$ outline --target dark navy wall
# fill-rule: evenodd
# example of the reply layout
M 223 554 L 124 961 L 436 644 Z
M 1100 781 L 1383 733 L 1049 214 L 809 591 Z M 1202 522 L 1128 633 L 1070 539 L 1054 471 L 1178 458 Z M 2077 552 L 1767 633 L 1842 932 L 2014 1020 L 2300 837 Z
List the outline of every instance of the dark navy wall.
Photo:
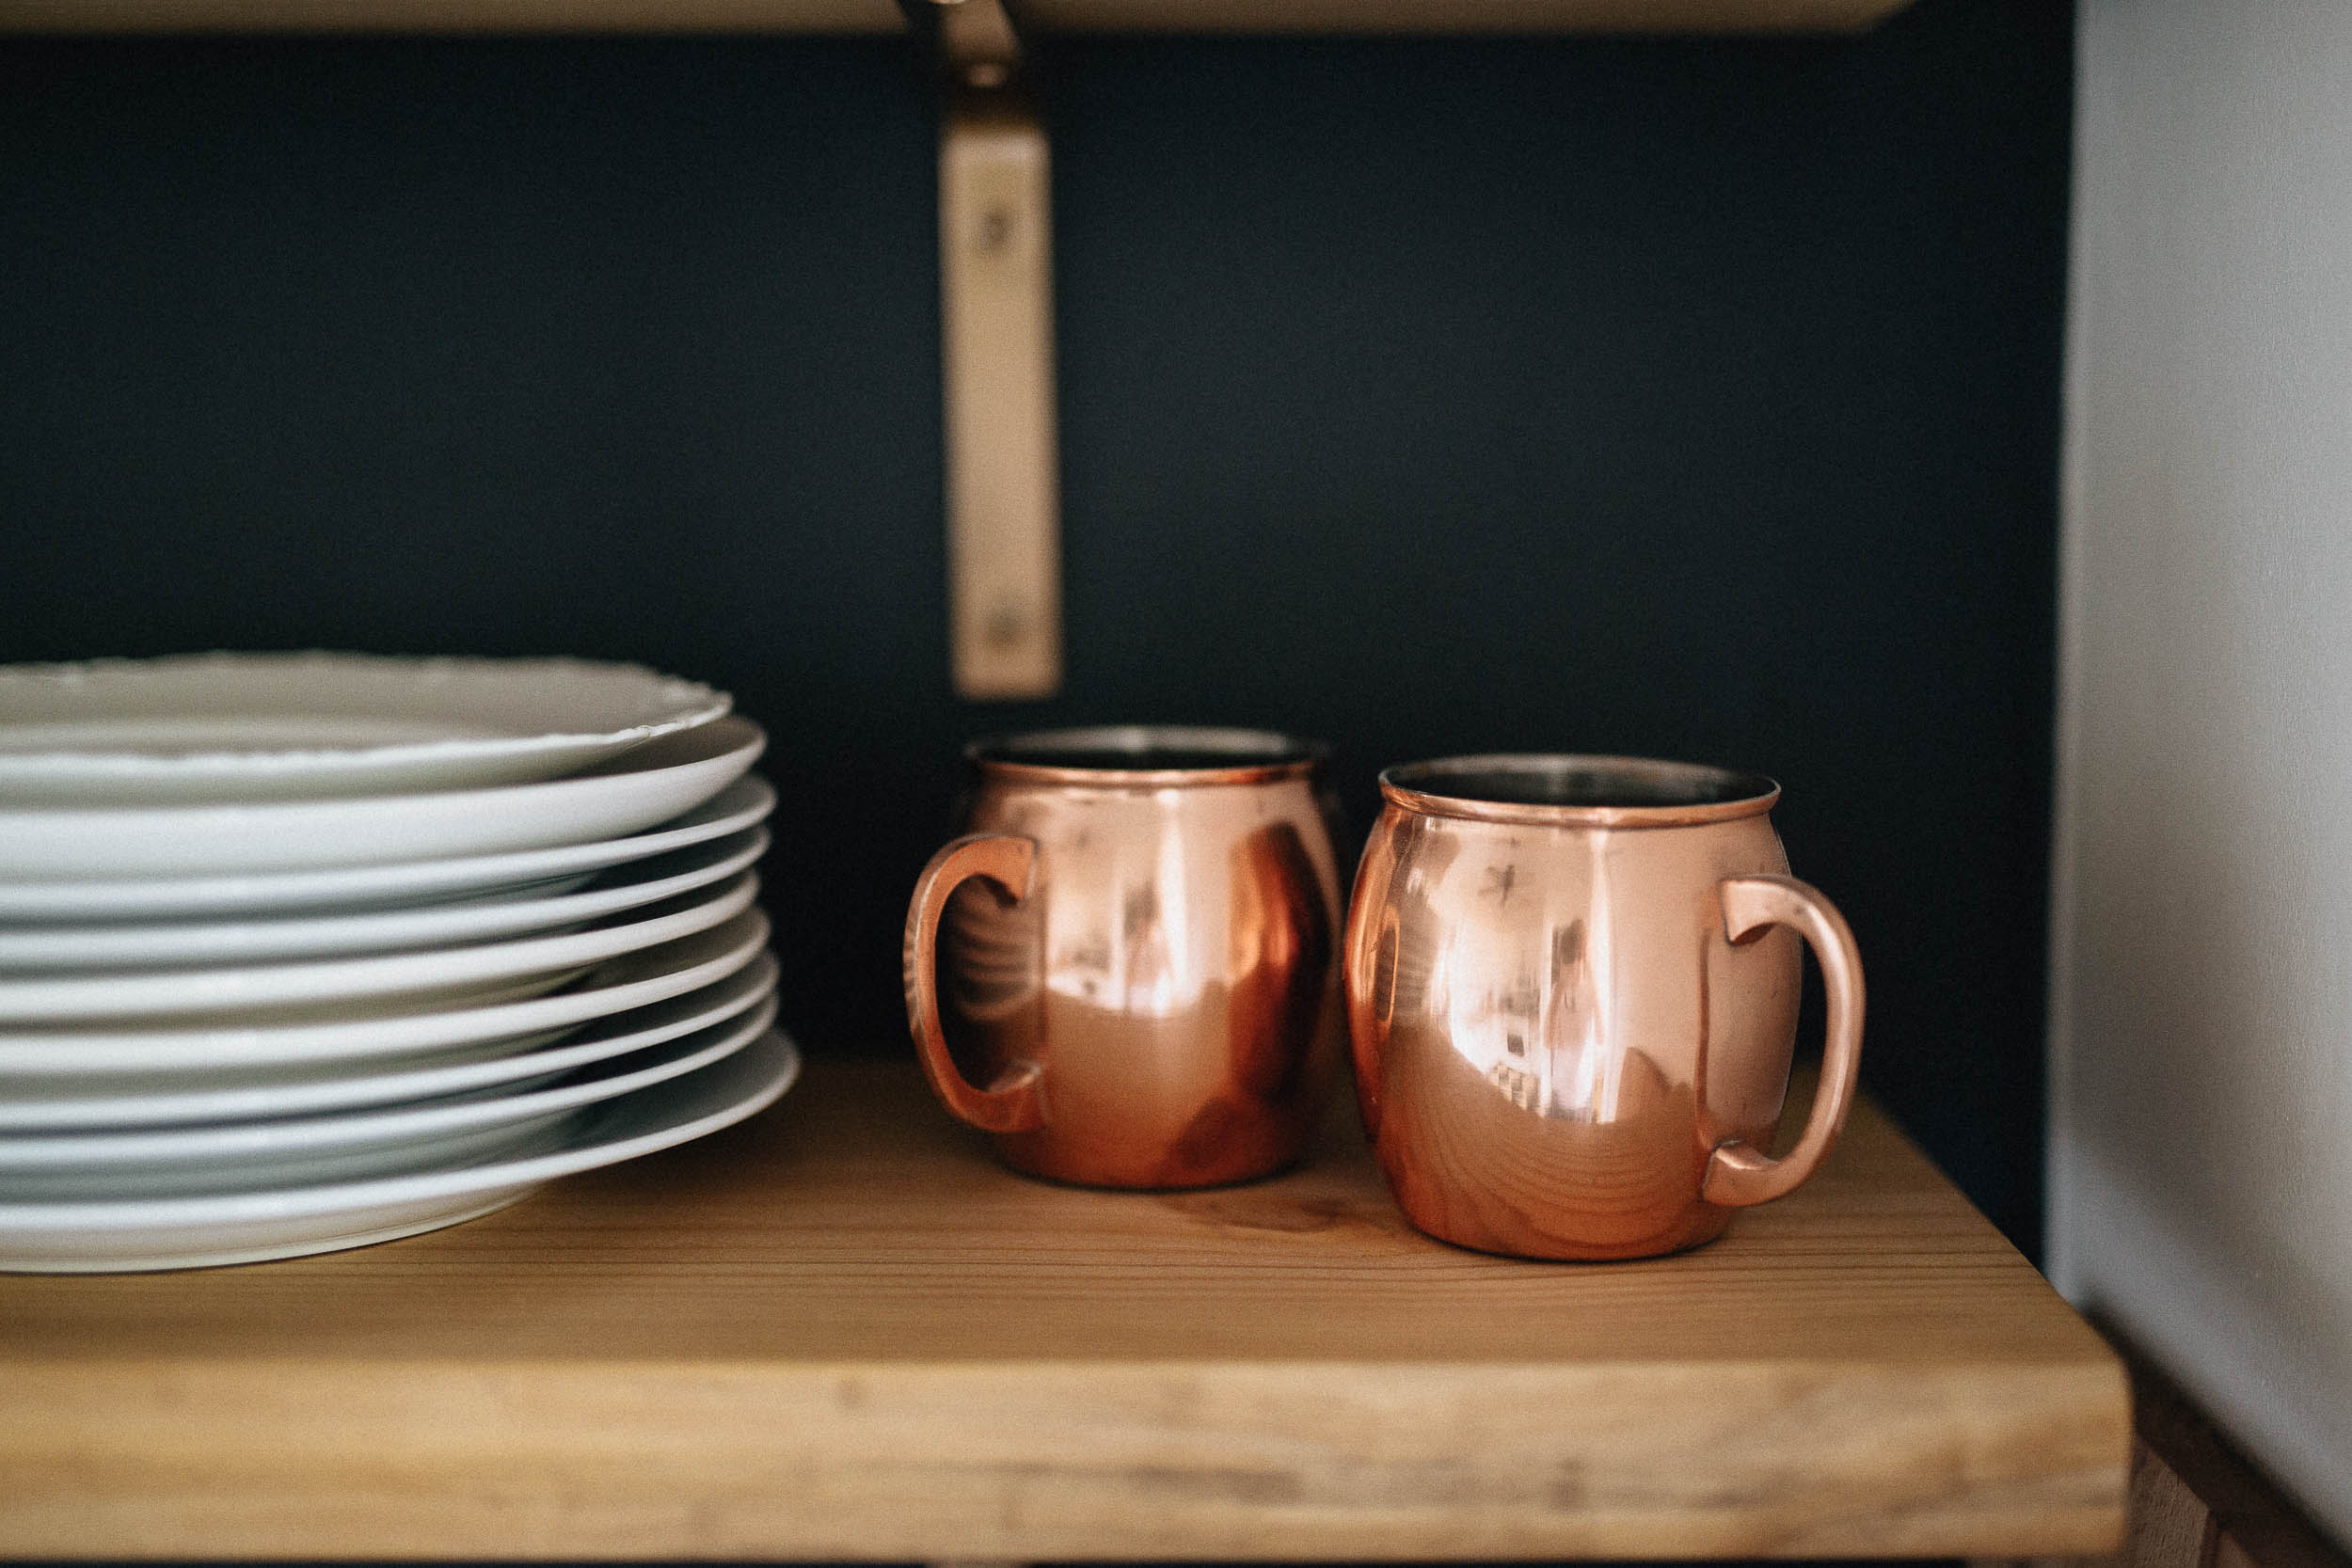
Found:
M 1857 40 L 1062 41 L 1043 60 L 1057 147 L 1069 687 L 1056 703 L 1014 709 L 959 704 L 946 680 L 930 110 L 899 44 L 882 40 L 0 41 L 0 659 L 230 646 L 577 653 L 639 659 L 725 684 L 773 731 L 782 847 L 768 864 L 792 1027 L 818 1051 L 903 1051 L 896 968 L 905 890 L 943 830 L 960 739 L 1011 722 L 1143 718 L 1275 724 L 1330 737 L 1361 820 L 1377 764 L 1474 748 L 1613 749 L 1772 771 L 1794 865 L 1841 901 L 1861 937 L 1873 990 L 1867 1080 L 2013 1236 L 2037 1233 L 2055 508 L 2071 21 L 2064 5 L 1931 0 Z

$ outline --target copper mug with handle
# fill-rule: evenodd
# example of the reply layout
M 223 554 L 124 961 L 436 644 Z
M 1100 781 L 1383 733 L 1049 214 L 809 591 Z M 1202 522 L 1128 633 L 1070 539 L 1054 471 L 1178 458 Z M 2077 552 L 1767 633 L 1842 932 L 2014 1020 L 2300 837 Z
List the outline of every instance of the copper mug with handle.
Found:
M 1295 1161 L 1319 1117 L 1345 1051 L 1338 976 L 1339 884 L 1330 834 L 1315 790 L 1320 747 L 1279 735 L 1248 730 L 1123 727 L 1041 733 L 977 743 L 966 751 L 974 780 L 963 809 L 966 832 L 932 857 L 912 896 L 903 952 L 909 1026 L 930 1085 L 950 1113 L 993 1134 L 998 1154 L 1016 1170 L 1078 1183 L 1126 1188 L 1188 1188 L 1263 1177 Z
M 1382 1168 L 1406 1215 L 1426 1233 L 1475 1249 L 1548 1259 L 1619 1259 L 1678 1251 L 1719 1236 L 1736 1209 L 1785 1196 L 1811 1176 L 1838 1135 L 1856 1087 L 1864 1009 L 1862 965 L 1848 925 L 1826 897 L 1794 878 L 1768 815 L 1780 791 L 1771 779 L 1709 768 L 1605 756 L 1495 755 L 1411 764 L 1381 774 L 1385 808 L 1360 863 L 1346 937 L 1345 986 L 1360 1105 Z M 1800 998 L 1802 941 L 1812 945 L 1827 986 L 1827 1041 L 1819 1090 L 1802 1136 L 1782 1159 L 1767 1155 L 1787 1089 Z

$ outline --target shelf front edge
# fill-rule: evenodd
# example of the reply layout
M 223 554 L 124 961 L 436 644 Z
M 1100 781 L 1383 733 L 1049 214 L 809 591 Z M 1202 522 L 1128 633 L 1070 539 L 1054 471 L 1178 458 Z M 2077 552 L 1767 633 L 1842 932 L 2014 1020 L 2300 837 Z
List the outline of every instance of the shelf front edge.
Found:
M 20 1558 L 926 1560 L 950 1558 L 1340 1559 L 2086 1554 L 2110 1550 L 2122 1537 L 2130 1400 L 2113 1364 L 1892 1365 L 1696 1361 L 1679 1366 L 1338 1363 L 894 1364 L 225 1362 L 0 1365 L 12 1411 L 0 1433 L 0 1554 Z

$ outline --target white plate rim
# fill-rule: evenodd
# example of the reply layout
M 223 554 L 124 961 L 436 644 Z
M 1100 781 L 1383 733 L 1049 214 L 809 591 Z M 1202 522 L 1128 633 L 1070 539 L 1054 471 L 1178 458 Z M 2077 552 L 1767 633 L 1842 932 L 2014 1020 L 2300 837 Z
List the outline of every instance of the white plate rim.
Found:
M 117 1172 L 125 1167 L 223 1164 L 369 1148 L 410 1138 L 438 1138 L 586 1107 L 699 1069 L 745 1047 L 773 1022 L 777 1004 L 772 994 L 755 1001 L 749 1014 L 707 1026 L 713 1037 L 665 1060 L 627 1068 L 625 1057 L 685 1044 L 697 1030 L 606 1059 L 622 1069 L 584 1081 L 536 1087 L 513 1093 L 223 1123 L 54 1133 L 0 1140 L 0 1180 L 7 1174 L 56 1176 L 98 1164 Z
M 51 1233 L 170 1226 L 227 1225 L 243 1221 L 313 1217 L 345 1209 L 458 1197 L 535 1183 L 649 1154 L 717 1132 L 767 1107 L 789 1088 L 803 1068 L 800 1049 L 782 1029 L 772 1026 L 746 1047 L 695 1072 L 605 1103 L 599 1117 L 571 1132 L 572 1147 L 506 1162 L 492 1162 L 449 1170 L 250 1193 L 74 1202 L 0 1203 L 0 1232 Z M 772 1064 L 741 1094 L 697 1118 L 607 1141 L 610 1118 L 622 1115 L 631 1101 L 667 1090 L 686 1096 L 698 1077 L 755 1071 L 764 1058 Z M 0 1234 L 0 1271 L 8 1268 L 5 1234 Z
M 0 1082 L 0 1133 L 61 1132 L 170 1126 L 205 1121 L 248 1119 L 259 1114 L 244 1107 L 266 1095 L 275 1103 L 270 1115 L 314 1115 L 426 1098 L 469 1093 L 520 1080 L 567 1072 L 713 1027 L 759 1006 L 775 992 L 779 970 L 773 956 L 762 950 L 742 967 L 691 991 L 592 1022 L 626 1025 L 632 1015 L 670 1006 L 673 1017 L 579 1040 L 576 1028 L 555 1041 L 506 1054 L 454 1063 L 278 1083 L 189 1090 L 177 1094 L 111 1095 L 97 1099 L 9 1100 Z
M 565 657 L 391 656 L 325 650 L 288 653 L 216 651 L 128 658 L 0 665 L 0 730 L 8 725 L 4 707 L 16 688 L 143 688 L 171 696 L 170 687 L 261 677 L 296 677 L 305 685 L 365 682 L 409 689 L 449 686 L 519 687 L 552 680 L 637 693 L 634 706 L 655 716 L 606 727 L 354 746 L 220 748 L 172 753 L 72 747 L 40 751 L 0 750 L 0 786 L 64 787 L 78 784 L 249 783 L 284 777 L 344 779 L 437 765 L 524 765 L 543 754 L 548 767 L 574 766 L 717 720 L 732 710 L 732 696 L 704 684 L 632 663 Z
M 655 878 L 532 898 L 433 904 L 386 911 L 304 914 L 273 920 L 50 926 L 29 930 L 0 926 L 0 993 L 4 993 L 11 974 L 34 969 L 133 970 L 185 965 L 275 963 L 454 945 L 580 925 L 662 901 L 723 880 L 752 866 L 770 845 L 764 827 L 744 831 L 743 841 L 705 863 Z M 693 847 L 719 850 L 728 840 L 723 839 Z
M 674 899 L 639 918 L 581 931 L 417 952 L 342 958 L 308 962 L 239 965 L 148 972 L 110 972 L 56 979 L 0 976 L 0 1022 L 102 1020 L 222 1012 L 247 1007 L 332 1004 L 457 990 L 602 961 L 722 924 L 751 904 L 760 888 L 756 873 L 742 870 L 689 904 Z
M 158 877 L 112 881 L 64 880 L 0 882 L 0 921 L 128 918 L 222 914 L 338 904 L 399 904 L 440 896 L 478 894 L 604 870 L 726 836 L 765 821 L 777 804 L 774 787 L 756 773 L 746 773 L 708 800 L 663 825 L 637 833 L 542 848 L 455 858 L 217 877 Z
M 749 769 L 768 743 L 761 726 L 733 714 L 623 753 L 611 763 L 567 778 L 481 788 L 202 805 L 0 809 L 0 873 L 19 881 L 121 880 L 141 877 L 265 872 L 438 859 L 537 848 L 636 833 L 707 801 Z
M 750 961 L 766 943 L 770 928 L 764 913 L 755 905 L 720 925 L 608 960 L 571 989 L 517 1001 L 325 1022 L 119 1033 L 111 1037 L 0 1032 L 0 1083 L 10 1077 L 177 1071 L 206 1063 L 249 1066 L 361 1060 L 428 1053 L 566 1028 L 681 994 L 723 977 Z M 598 981 L 600 973 L 638 963 L 667 963 L 679 955 L 661 956 L 661 948 L 687 945 L 690 958 L 707 947 L 717 950 L 678 969 L 655 969 L 629 981 Z

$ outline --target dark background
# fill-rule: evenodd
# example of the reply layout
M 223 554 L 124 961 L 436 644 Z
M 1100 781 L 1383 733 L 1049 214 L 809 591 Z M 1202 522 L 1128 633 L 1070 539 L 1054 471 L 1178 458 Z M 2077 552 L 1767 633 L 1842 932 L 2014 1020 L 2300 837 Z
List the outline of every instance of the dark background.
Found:
M 1772 772 L 1793 864 L 1850 914 L 1871 976 L 1867 1081 L 2013 1238 L 2038 1241 L 2058 421 L 2072 20 L 2064 4 L 1929 0 L 1858 40 L 1057 40 L 1041 62 L 1056 151 L 1068 688 L 1050 705 L 971 706 L 946 682 L 930 95 L 899 40 L 0 40 L 0 660 L 248 646 L 590 655 L 636 659 L 722 684 L 771 730 L 781 845 L 767 864 L 789 1027 L 819 1053 L 904 1052 L 897 951 L 907 889 L 940 837 L 967 735 L 1036 721 L 1187 721 L 1270 725 L 1327 736 L 1360 825 L 1379 764 L 1470 749 L 1623 750 Z

